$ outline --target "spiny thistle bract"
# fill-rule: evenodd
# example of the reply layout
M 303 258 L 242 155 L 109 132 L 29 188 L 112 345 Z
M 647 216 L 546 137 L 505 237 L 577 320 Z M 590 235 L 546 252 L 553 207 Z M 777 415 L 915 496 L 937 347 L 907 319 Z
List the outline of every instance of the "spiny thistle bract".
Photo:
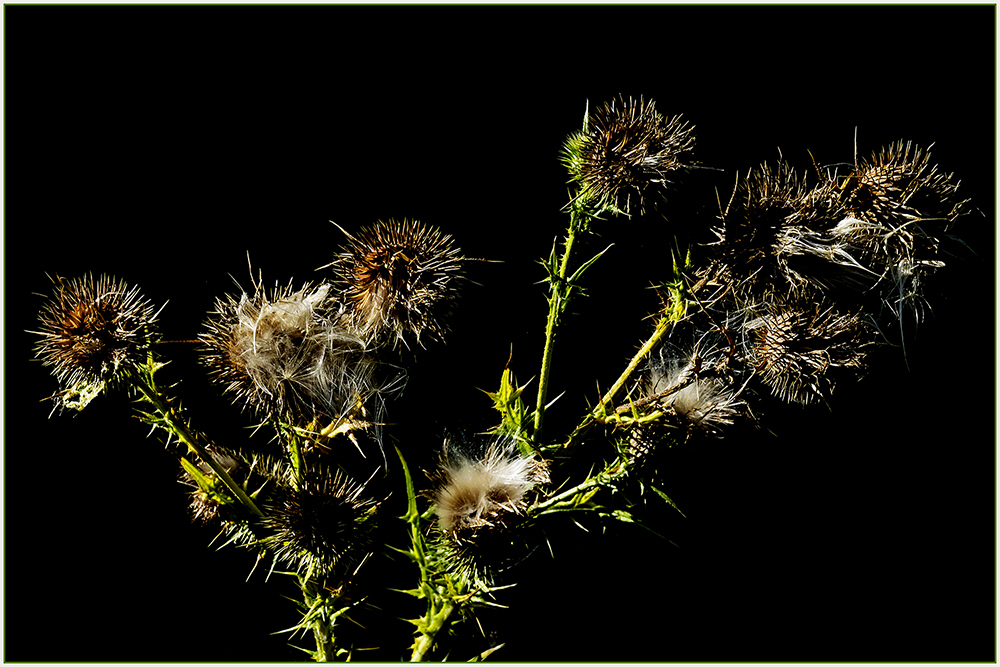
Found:
M 678 116 L 668 119 L 656 111 L 654 102 L 618 97 L 588 115 L 584 131 L 573 134 L 566 140 L 562 160 L 571 175 L 571 180 L 580 183 L 579 197 L 624 214 L 643 213 L 651 186 L 664 186 L 669 183 L 669 175 L 689 165 L 686 161 L 695 144 L 694 128 Z
M 407 347 L 410 335 L 421 347 L 429 340 L 443 340 L 447 330 L 446 320 L 456 295 L 457 281 L 461 280 L 464 259 L 451 236 L 418 221 L 405 219 L 401 222 L 391 220 L 363 228 L 354 236 L 346 232 L 347 244 L 330 265 L 353 327 L 371 340 L 391 343 L 394 348 L 401 342 Z
M 35 348 L 35 354 L 59 381 L 62 389 L 55 397 L 57 408 L 81 409 L 108 385 L 121 378 L 121 373 L 146 360 L 148 346 L 155 338 L 154 324 L 158 313 L 136 288 L 112 277 L 103 275 L 96 279 L 90 274 L 67 280 L 56 276 L 54 295 L 40 308 L 38 333 L 42 338 Z
M 860 314 L 841 314 L 831 306 L 806 300 L 790 301 L 776 300 L 762 306 L 758 315 L 749 310 L 744 324 L 746 356 L 756 373 L 778 398 L 784 401 L 805 404 L 828 401 L 839 378 L 858 377 L 864 372 L 868 348 L 875 343 L 873 332 Z
M 203 343 L 202 361 L 209 368 L 211 377 L 244 406 L 265 417 L 311 421 L 320 417 L 340 421 L 360 411 L 366 400 L 379 390 L 375 378 L 376 362 L 368 353 L 365 339 L 345 325 L 330 294 L 330 286 L 324 284 L 316 287 L 307 286 L 295 291 L 291 286 L 279 287 L 269 293 L 258 286 L 254 294 L 241 293 L 239 297 L 228 296 L 216 300 L 215 308 L 205 325 L 208 330 L 199 337 Z
M 471 456 L 448 449 L 447 441 L 439 469 L 431 476 L 437 487 L 431 493 L 442 538 L 437 545 L 446 566 L 453 571 L 486 582 L 492 581 L 496 567 L 510 560 L 513 543 L 511 537 L 517 526 L 517 521 L 527 507 L 529 491 L 549 481 L 547 463 L 536 458 L 519 455 L 515 440 L 505 435 L 490 444 L 482 456 Z
M 265 504 L 265 518 L 261 520 L 268 535 L 263 541 L 265 547 L 269 547 L 279 561 L 295 567 L 296 571 L 321 576 L 332 573 L 339 566 L 343 569 L 362 560 L 371 548 L 371 537 L 375 524 L 373 518 L 380 504 L 363 496 L 365 485 L 352 481 L 344 475 L 321 466 L 308 467 L 294 484 L 289 470 L 265 472 L 276 484 Z

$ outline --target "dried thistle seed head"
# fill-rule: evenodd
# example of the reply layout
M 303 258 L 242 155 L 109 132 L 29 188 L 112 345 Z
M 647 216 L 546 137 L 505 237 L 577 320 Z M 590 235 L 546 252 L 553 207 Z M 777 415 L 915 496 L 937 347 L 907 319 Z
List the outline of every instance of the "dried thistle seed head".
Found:
M 641 421 L 632 425 L 625 443 L 628 453 L 637 460 L 647 462 L 660 450 L 701 437 L 722 438 L 730 426 L 738 421 L 750 418 L 750 412 L 742 396 L 744 371 L 732 359 L 732 347 L 729 343 L 725 313 L 717 312 L 710 318 L 698 316 L 708 311 L 702 311 L 690 319 L 677 323 L 671 334 L 671 340 L 664 341 L 648 360 L 640 385 L 641 398 L 630 405 L 641 407 L 644 414 L 657 411 L 664 413 L 652 422 Z
M 502 438 L 489 446 L 484 456 L 477 458 L 470 458 L 460 454 L 449 454 L 447 449 L 435 478 L 438 484 L 433 496 L 436 507 L 439 529 L 458 541 L 474 540 L 480 531 L 504 530 L 509 519 L 520 514 L 526 506 L 528 491 L 537 485 L 548 482 L 548 474 L 545 462 L 519 455 L 513 439 Z
M 805 185 L 787 163 L 781 162 L 774 167 L 765 163 L 748 174 L 735 188 L 729 203 L 720 215 L 723 225 L 712 230 L 719 240 L 713 244 L 716 257 L 730 275 L 734 284 L 743 284 L 765 291 L 785 282 L 777 262 L 777 247 L 782 234 L 801 207 L 801 201 L 806 193 Z
M 375 378 L 376 362 L 367 352 L 365 340 L 344 324 L 336 310 L 328 285 L 308 286 L 296 291 L 289 286 L 268 292 L 258 287 L 253 295 L 227 296 L 216 301 L 215 308 L 205 325 L 208 330 L 199 337 L 204 344 L 202 361 L 209 369 L 211 377 L 244 406 L 265 417 L 311 421 L 316 418 L 349 419 L 379 388 Z
M 529 490 L 549 481 L 546 462 L 519 455 L 515 440 L 507 436 L 502 436 L 489 446 L 483 456 L 467 456 L 456 452 L 446 443 L 440 467 L 431 477 L 436 486 L 430 494 L 438 516 L 438 533 L 429 543 L 429 557 L 441 567 L 458 576 L 490 586 L 497 574 L 525 557 L 532 549 L 524 525 L 517 520 L 527 506 Z
M 421 347 L 429 340 L 442 340 L 447 330 L 446 320 L 457 294 L 457 284 L 462 279 L 464 258 L 450 236 L 433 227 L 405 219 L 401 222 L 390 220 L 364 228 L 356 235 L 347 234 L 345 251 L 337 255 L 331 265 L 353 327 L 369 339 L 380 341 L 391 341 L 393 348 L 401 342 L 406 346 L 410 335 Z
M 784 401 L 805 404 L 828 401 L 839 378 L 859 376 L 864 370 L 866 353 L 873 342 L 872 333 L 859 314 L 840 314 L 820 303 L 802 302 L 771 302 L 764 306 L 759 316 L 749 316 L 744 328 L 748 336 L 746 354 L 748 361 L 775 396 Z
M 695 143 L 693 127 L 682 121 L 680 115 L 668 119 L 656 111 L 654 102 L 620 97 L 607 103 L 588 116 L 584 132 L 571 135 L 564 146 L 563 161 L 570 172 L 572 180 L 581 183 L 580 198 L 591 199 L 624 215 L 643 212 L 650 189 L 668 185 L 670 174 L 692 164 L 688 160 Z
M 940 173 L 937 166 L 930 164 L 930 152 L 918 146 L 901 140 L 875 153 L 870 160 L 861 160 L 853 173 L 839 184 L 841 201 L 848 210 L 850 216 L 876 224 L 887 230 L 893 230 L 908 220 L 937 221 L 943 229 L 961 215 L 968 200 L 962 200 L 958 194 L 958 183 L 952 183 L 952 176 Z
M 827 190 L 846 210 L 831 232 L 838 241 L 851 249 L 876 275 L 880 293 L 890 312 L 902 322 L 904 312 L 912 313 L 916 322 L 920 322 L 925 305 L 923 286 L 926 277 L 945 264 L 941 261 L 940 238 L 955 220 L 966 213 L 967 199 L 962 199 L 952 176 L 943 174 L 930 161 L 930 152 L 909 142 L 899 141 L 883 149 L 867 160 L 857 160 L 857 167 L 846 179 L 838 180 L 834 174 L 827 177 Z
M 738 184 L 726 209 L 721 215 L 723 226 L 713 230 L 719 239 L 714 245 L 716 258 L 722 266 L 726 280 L 744 294 L 744 298 L 755 298 L 770 292 L 808 294 L 833 288 L 866 289 L 877 276 L 856 260 L 845 243 L 829 230 L 843 214 L 843 207 L 819 189 L 808 190 L 804 181 L 783 161 L 773 168 L 766 164 L 751 172 Z
M 379 505 L 376 501 L 363 497 L 365 486 L 350 480 L 339 472 L 334 473 L 324 467 L 315 467 L 307 470 L 293 487 L 287 478 L 275 479 L 278 486 L 265 506 L 264 528 L 270 533 L 263 543 L 273 550 L 278 560 L 294 566 L 298 572 L 310 571 L 316 575 L 330 574 L 338 565 L 349 565 L 360 561 L 370 549 L 375 513 Z
M 136 288 L 114 278 L 103 275 L 96 279 L 90 274 L 72 280 L 56 277 L 54 293 L 39 311 L 39 330 L 34 332 L 42 337 L 35 348 L 35 354 L 60 382 L 63 391 L 56 395 L 57 407 L 81 409 L 108 384 L 118 379 L 123 371 L 146 360 L 146 350 L 155 337 L 154 325 L 158 313 Z

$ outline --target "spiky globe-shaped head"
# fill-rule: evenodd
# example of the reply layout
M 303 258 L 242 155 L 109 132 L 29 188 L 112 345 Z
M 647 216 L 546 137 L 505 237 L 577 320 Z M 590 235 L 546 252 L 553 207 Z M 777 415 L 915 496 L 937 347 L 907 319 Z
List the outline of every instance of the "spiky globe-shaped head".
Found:
M 492 580 L 495 569 L 513 557 L 519 546 L 516 537 L 521 527 L 519 521 L 529 501 L 528 491 L 549 481 L 547 464 L 537 458 L 520 455 L 513 440 L 502 438 L 490 444 L 481 456 L 468 455 L 446 449 L 439 468 L 431 477 L 437 486 L 431 493 L 438 517 L 439 539 L 436 543 L 436 552 L 450 570 L 471 578 L 486 582 Z
M 263 523 L 269 534 L 264 543 L 271 547 L 279 560 L 294 567 L 300 572 L 310 571 L 319 576 L 330 574 L 339 566 L 346 567 L 361 560 L 371 547 L 371 535 L 374 528 L 374 516 L 379 504 L 363 496 L 365 485 L 354 482 L 339 472 L 334 472 L 322 467 L 314 467 L 307 470 L 294 486 L 286 479 L 278 480 L 279 486 L 265 506 L 266 516 Z
M 851 216 L 890 230 L 909 220 L 920 220 L 944 228 L 961 215 L 968 200 L 958 196 L 958 183 L 952 182 L 952 176 L 939 172 L 938 167 L 930 163 L 930 152 L 914 144 L 900 140 L 877 152 L 869 159 L 859 160 L 856 169 L 839 184 L 839 197 Z
M 748 320 L 745 329 L 749 335 L 747 357 L 764 383 L 770 387 L 774 395 L 786 402 L 806 404 L 828 401 L 839 379 L 860 375 L 864 372 L 867 353 L 873 342 L 873 334 L 860 314 L 842 314 L 821 303 L 775 301 L 762 307 L 762 313 Z
M 656 111 L 654 102 L 618 97 L 600 107 L 588 116 L 584 131 L 570 136 L 564 148 L 563 160 L 573 179 L 581 184 L 580 197 L 596 200 L 602 205 L 624 214 L 643 213 L 650 190 L 668 185 L 670 174 L 686 166 L 695 142 L 693 128 L 677 116 L 668 119 Z
M 63 389 L 56 397 L 58 407 L 82 408 L 88 399 L 84 395 L 95 395 L 107 384 L 118 380 L 129 367 L 145 361 L 148 347 L 155 337 L 154 326 L 157 314 L 150 302 L 141 295 L 138 289 L 112 277 L 102 275 L 96 278 L 90 274 L 74 279 L 54 278 L 55 291 L 39 310 L 39 331 L 33 332 L 41 336 L 34 353 L 59 381 Z
M 463 275 L 463 259 L 451 236 L 415 220 L 381 221 L 372 226 L 363 228 L 355 235 L 348 234 L 345 249 L 336 256 L 331 265 L 354 328 L 370 340 L 390 343 L 394 348 L 401 342 L 408 347 L 410 338 L 423 347 L 428 340 L 443 340 L 447 327 L 446 321 L 457 294 L 456 288 Z
M 733 283 L 766 290 L 771 288 L 776 281 L 781 281 L 776 259 L 778 240 L 800 206 L 800 202 L 806 192 L 803 182 L 786 161 L 776 165 L 764 164 L 748 173 L 736 186 L 728 206 L 721 213 L 722 227 L 713 230 L 719 240 L 713 246 L 715 256 L 725 268 Z

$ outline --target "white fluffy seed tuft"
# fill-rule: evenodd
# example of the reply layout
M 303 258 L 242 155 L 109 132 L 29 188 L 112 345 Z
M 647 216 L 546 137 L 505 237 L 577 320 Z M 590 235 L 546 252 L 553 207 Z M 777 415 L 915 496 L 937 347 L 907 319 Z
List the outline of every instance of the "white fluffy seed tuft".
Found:
M 512 443 L 497 442 L 490 446 L 483 458 L 474 459 L 459 455 L 451 458 L 446 454 L 438 475 L 440 485 L 434 496 L 441 530 L 459 539 L 470 537 L 479 529 L 502 527 L 508 517 L 522 513 L 526 503 L 526 493 L 536 485 L 548 481 L 545 464 L 535 459 L 520 456 Z

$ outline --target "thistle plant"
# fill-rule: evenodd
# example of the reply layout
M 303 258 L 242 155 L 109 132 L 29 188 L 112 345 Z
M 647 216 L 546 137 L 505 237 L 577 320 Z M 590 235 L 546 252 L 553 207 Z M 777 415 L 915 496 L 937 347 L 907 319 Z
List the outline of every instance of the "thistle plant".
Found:
M 548 304 L 536 374 L 529 379 L 521 351 L 496 373 L 500 382 L 482 393 L 481 429 L 438 433 L 426 417 L 452 416 L 446 405 L 427 408 L 402 433 L 394 419 L 397 403 L 406 400 L 406 378 L 428 349 L 444 345 L 454 335 L 448 319 L 462 307 L 461 291 L 476 291 L 457 237 L 415 220 L 379 221 L 355 231 L 329 227 L 331 249 L 317 253 L 318 281 L 264 287 L 260 273 L 249 289 L 221 296 L 187 339 L 214 387 L 235 405 L 250 427 L 268 434 L 268 444 L 214 440 L 194 427 L 199 408 L 186 406 L 159 379 L 167 348 L 156 327 L 169 310 L 156 308 L 137 288 L 111 277 L 55 278 L 53 293 L 40 307 L 35 354 L 56 379 L 52 412 L 87 410 L 99 395 L 116 393 L 134 400 L 139 418 L 164 434 L 194 521 L 215 526 L 224 544 L 249 551 L 269 574 L 290 577 L 300 590 L 301 617 L 288 628 L 293 642 L 312 637 L 307 652 L 316 660 L 356 659 L 371 648 L 395 659 L 483 659 L 503 647 L 481 628 L 480 609 L 503 606 L 505 590 L 540 556 L 560 525 L 658 527 L 663 516 L 683 516 L 664 475 L 678 450 L 707 446 L 750 430 L 765 429 L 774 405 L 835 410 L 838 387 L 861 380 L 883 349 L 906 343 L 905 317 L 917 325 L 930 304 L 924 288 L 946 266 L 944 250 L 952 228 L 969 209 L 956 180 L 931 164 L 929 151 L 900 141 L 867 158 L 856 157 L 846 173 L 817 165 L 815 184 L 786 162 L 763 165 L 737 178 L 714 219 L 685 218 L 676 205 L 688 196 L 681 177 L 697 179 L 694 125 L 659 113 L 651 100 L 618 97 L 585 112 L 582 127 L 565 139 L 562 156 L 570 187 L 564 236 L 539 263 Z M 569 392 L 552 370 L 561 332 L 573 327 L 578 310 L 597 306 L 586 299 L 586 273 L 616 244 L 581 253 L 608 230 L 628 228 L 627 241 L 668 224 L 675 239 L 645 276 L 659 303 L 627 316 L 647 325 L 648 335 L 635 349 L 598 351 L 629 361 L 612 377 L 594 377 L 597 389 L 583 392 L 588 408 L 569 416 L 559 397 Z M 557 409 L 568 428 L 545 417 Z M 420 397 L 420 405 L 446 402 L 437 397 Z

